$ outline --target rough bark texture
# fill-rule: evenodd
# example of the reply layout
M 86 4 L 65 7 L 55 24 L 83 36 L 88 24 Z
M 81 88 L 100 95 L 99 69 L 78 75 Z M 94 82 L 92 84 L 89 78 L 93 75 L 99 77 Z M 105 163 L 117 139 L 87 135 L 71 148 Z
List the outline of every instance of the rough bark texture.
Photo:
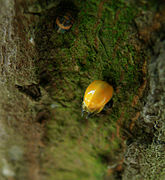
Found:
M 39 179 L 38 175 L 37 162 L 36 158 L 39 154 L 36 154 L 39 142 L 40 141 L 41 129 L 40 125 L 36 123 L 35 119 L 36 115 L 36 111 L 34 108 L 35 102 L 30 98 L 22 93 L 19 89 L 33 85 L 32 86 L 37 87 L 37 79 L 35 71 L 34 61 L 36 57 L 36 53 L 32 43 L 29 40 L 28 32 L 30 23 L 32 20 L 26 18 L 23 13 L 23 9 L 21 3 L 24 1 L 1 0 L 0 13 L 0 60 L 1 64 L 0 69 L 0 134 L 1 140 L 0 147 L 0 171 L 0 179 Z M 35 95 L 35 92 L 32 94 Z
M 164 4 L 161 4 L 160 9 L 160 14 L 158 12 L 154 21 L 150 21 L 153 17 L 152 11 L 145 12 L 145 16 L 140 18 L 144 20 L 137 24 L 138 28 L 144 32 L 147 26 L 148 33 L 142 33 L 142 39 L 148 42 L 150 49 L 152 53 L 151 57 L 148 61 L 148 68 L 149 86 L 149 90 L 147 96 L 145 97 L 144 104 L 134 130 L 134 138 L 131 138 L 133 142 L 128 145 L 127 150 L 125 156 L 125 167 L 123 175 L 123 179 L 156 179 L 161 180 L 165 179 L 165 35 L 165 21 Z M 159 29 L 157 32 L 153 32 L 154 26 Z M 161 20 L 158 22 L 157 17 L 161 14 Z M 144 17 L 148 20 L 145 23 Z M 146 23 L 148 24 L 146 27 Z
M 165 179 L 165 105 L 165 39 L 164 34 L 165 11 L 161 1 L 150 3 L 144 0 L 132 5 L 128 1 L 102 0 L 80 1 L 72 0 L 68 6 L 71 10 L 76 12 L 75 23 L 70 31 L 65 34 L 58 34 L 55 30 L 54 20 L 60 13 L 60 8 L 66 10 L 66 1 L 40 0 L 0 0 L 0 111 L 0 180 L 66 180 L 137 179 Z M 87 120 L 80 117 L 83 93 L 88 84 L 95 79 L 106 80 L 115 87 L 114 104 L 110 110 Z M 152 52 L 151 61 L 149 56 Z
M 146 103 L 142 110 L 140 117 L 138 121 L 138 126 L 145 135 L 138 137 L 138 133 L 135 141 L 129 145 L 127 151 L 125 155 L 125 163 L 126 165 L 123 176 L 123 179 L 127 180 L 128 179 L 158 179 L 162 180 L 165 179 L 165 109 L 165 66 L 165 43 L 164 38 L 157 41 L 154 50 L 154 54 L 150 62 L 148 68 L 150 80 L 150 88 L 149 93 L 146 100 Z

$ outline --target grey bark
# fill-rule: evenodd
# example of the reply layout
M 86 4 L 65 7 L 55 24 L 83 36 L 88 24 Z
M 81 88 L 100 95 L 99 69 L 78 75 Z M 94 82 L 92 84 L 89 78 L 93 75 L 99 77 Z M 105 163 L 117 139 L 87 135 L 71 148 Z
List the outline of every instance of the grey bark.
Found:
M 137 125 L 139 129 L 137 130 L 142 132 L 136 135 L 133 142 L 128 147 L 125 156 L 125 168 L 123 178 L 125 180 L 131 179 L 132 180 L 146 179 L 165 180 L 165 40 L 164 35 L 158 34 L 156 42 L 153 50 L 153 54 L 148 66 L 149 82 L 149 90 L 148 95 L 146 99 L 146 103 L 141 111 L 141 115 L 138 121 Z M 164 34 L 165 30 L 164 28 L 161 34 Z
M 36 157 L 35 152 L 37 152 L 37 147 L 40 137 L 40 127 L 35 121 L 36 112 L 34 109 L 35 102 L 30 98 L 19 91 L 19 88 L 26 86 L 33 85 L 35 86 L 38 82 L 37 78 L 35 74 L 35 68 L 34 61 L 37 56 L 33 43 L 32 38 L 29 32 L 29 27 L 32 21 L 32 20 L 27 18 L 23 13 L 21 6 L 25 2 L 21 1 L 5 0 L 0 0 L 0 7 L 0 180 L 11 179 L 18 179 L 22 180 L 31 179 L 39 179 L 38 172 L 38 163 L 35 158 Z

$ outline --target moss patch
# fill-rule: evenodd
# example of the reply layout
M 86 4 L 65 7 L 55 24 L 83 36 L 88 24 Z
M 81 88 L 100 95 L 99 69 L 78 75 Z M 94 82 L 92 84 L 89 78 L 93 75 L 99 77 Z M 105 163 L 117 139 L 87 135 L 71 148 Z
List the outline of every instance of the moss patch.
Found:
M 109 167 L 116 167 L 121 160 L 124 149 L 124 141 L 121 132 L 121 128 L 128 129 L 129 127 L 131 118 L 135 113 L 132 103 L 134 96 L 138 94 L 138 90 L 143 82 L 143 74 L 142 67 L 147 58 L 144 48 L 136 38 L 136 32 L 133 21 L 139 11 L 134 6 L 127 4 L 122 0 L 116 1 L 114 0 L 110 1 L 92 0 L 90 1 L 73 1 L 79 12 L 75 21 L 75 23 L 70 31 L 64 34 L 59 34 L 55 31 L 54 24 L 56 16 L 58 15 L 57 6 L 43 12 L 40 18 L 36 31 L 36 37 L 35 41 L 40 58 L 37 60 L 38 72 L 40 79 L 40 85 L 44 87 L 48 92 L 52 100 L 49 104 L 52 118 L 47 124 L 46 138 L 48 138 L 46 151 L 44 154 L 46 161 L 46 171 L 52 179 L 64 180 L 85 179 L 91 180 L 102 179 L 107 173 Z M 113 107 L 109 111 L 101 113 L 87 120 L 81 117 L 81 105 L 85 89 L 92 81 L 98 79 L 105 80 L 114 86 L 115 92 L 113 99 L 114 103 Z

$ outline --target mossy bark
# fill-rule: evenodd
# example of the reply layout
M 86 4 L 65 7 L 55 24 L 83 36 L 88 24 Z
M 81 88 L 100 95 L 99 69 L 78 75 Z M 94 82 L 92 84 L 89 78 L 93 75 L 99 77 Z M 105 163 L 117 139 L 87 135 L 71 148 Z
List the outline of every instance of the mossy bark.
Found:
M 1 170 L 0 179 L 56 180 L 75 180 L 80 179 L 85 180 L 118 179 L 164 179 L 165 160 L 164 162 L 164 134 L 165 130 L 164 121 L 164 77 L 165 73 L 164 64 L 164 24 L 165 20 L 164 7 L 161 1 L 157 2 L 137 1 L 132 3 L 121 0 L 117 1 L 113 0 L 105 1 L 99 0 L 83 1 L 71 0 L 73 1 L 47 0 L 43 1 L 25 0 L 1 0 L 0 15 L 0 30 L 1 36 L 0 43 L 1 71 L 0 86 L 0 127 L 1 131 L 0 156 L 2 160 L 0 164 Z M 115 91 L 112 108 L 88 119 L 81 117 L 81 105 L 84 92 L 89 83 L 97 79 L 105 80 L 114 86 Z M 57 33 L 55 29 L 55 19 L 63 11 L 69 10 L 74 12 L 75 21 L 71 30 L 63 34 Z
M 164 37 L 165 29 L 165 16 L 164 11 L 162 15 L 163 20 L 161 23 L 159 31 L 157 33 L 153 32 L 150 35 L 149 44 L 151 44 L 153 48 L 152 54 L 151 58 L 148 63 L 149 85 L 149 90 L 145 100 L 145 104 L 143 107 L 138 120 L 134 129 L 134 138 L 132 138 L 132 142 L 128 145 L 125 156 L 125 167 L 123 175 L 123 179 L 158 179 L 162 180 L 165 179 L 165 135 L 165 110 L 164 112 L 165 104 L 164 100 L 165 96 L 165 78 L 164 80 L 165 74 L 165 60 L 164 62 L 165 54 L 165 35 Z M 146 16 L 151 15 L 151 13 L 147 11 Z M 159 23 L 158 21 L 155 23 Z

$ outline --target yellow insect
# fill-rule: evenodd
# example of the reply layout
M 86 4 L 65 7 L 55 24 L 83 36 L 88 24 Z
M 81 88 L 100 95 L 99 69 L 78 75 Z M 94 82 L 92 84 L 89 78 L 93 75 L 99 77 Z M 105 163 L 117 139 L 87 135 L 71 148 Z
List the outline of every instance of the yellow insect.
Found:
M 88 112 L 89 116 L 91 114 L 96 114 L 102 111 L 105 105 L 109 102 L 113 95 L 114 89 L 113 91 L 113 87 L 106 82 L 101 80 L 95 80 L 88 86 L 85 92 L 84 99 L 82 105 L 82 114 L 84 111 Z

